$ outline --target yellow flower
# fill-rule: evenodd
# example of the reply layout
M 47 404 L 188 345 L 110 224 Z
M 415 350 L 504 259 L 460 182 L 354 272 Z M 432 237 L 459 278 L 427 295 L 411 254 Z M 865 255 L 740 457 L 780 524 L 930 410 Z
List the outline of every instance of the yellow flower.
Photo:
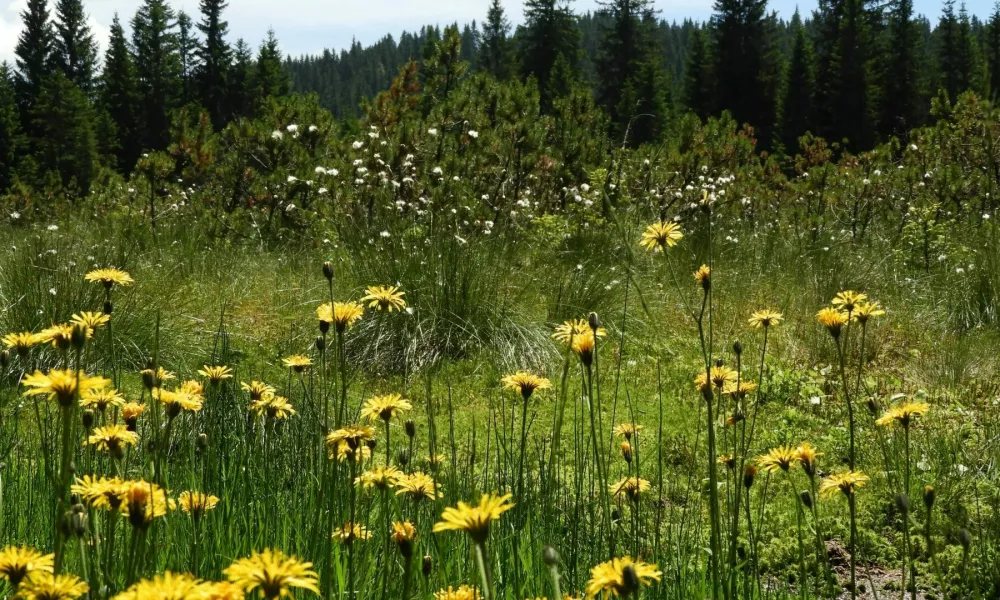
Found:
M 711 268 L 706 265 L 702 265 L 699 269 L 694 272 L 693 276 L 697 283 L 700 284 L 703 289 L 707 291 L 711 286 Z
M 735 458 L 730 454 L 722 454 L 717 457 L 717 463 L 725 466 L 730 469 L 735 468 Z
M 477 588 L 462 584 L 459 588 L 455 589 L 451 586 L 447 588 L 434 592 L 434 600 L 480 600 L 481 596 Z
M 109 509 L 118 510 L 122 503 L 124 495 L 127 491 L 127 484 L 122 479 L 101 477 L 98 479 L 91 475 L 85 475 L 81 478 L 77 478 L 70 491 L 79 496 L 94 509 Z
M 644 479 L 637 477 L 624 477 L 619 481 L 609 486 L 610 493 L 617 499 L 625 495 L 634 502 L 638 501 L 640 494 L 650 490 L 650 482 Z
M 500 496 L 485 493 L 481 498 L 478 505 L 473 506 L 460 501 L 456 507 L 447 507 L 442 514 L 441 521 L 434 525 L 433 529 L 434 533 L 453 530 L 458 531 L 466 531 L 476 543 L 484 543 L 488 536 L 490 522 L 498 520 L 503 513 L 513 508 L 514 504 L 509 502 L 511 494 Z
M 349 460 L 359 463 L 366 461 L 371 458 L 371 449 L 368 445 L 364 445 L 357 448 L 352 448 L 346 443 L 342 442 L 336 445 L 335 450 L 331 450 L 330 459 L 337 458 L 338 462 L 343 462 Z
M 342 444 L 346 444 L 352 450 L 357 448 L 366 442 L 375 438 L 376 433 L 374 428 L 366 425 L 348 425 L 332 432 L 326 436 L 326 444 L 332 449 Z
M 446 460 L 446 456 L 442 454 L 436 455 L 430 455 L 425 458 L 425 462 L 430 469 L 435 470 L 439 468 Z
M 812 478 L 816 472 L 816 459 L 824 454 L 819 452 L 809 442 L 803 442 L 796 450 L 797 457 L 804 471 Z
M 123 454 L 124 446 L 134 446 L 139 442 L 139 437 L 135 432 L 129 431 L 125 425 L 120 424 L 108 425 L 110 426 L 99 427 L 94 429 L 84 445 L 91 445 L 100 451 L 107 452 L 116 458 L 121 458 Z
M 190 412 L 199 412 L 203 406 L 203 398 L 199 395 L 186 391 L 182 387 L 174 390 L 168 390 L 156 388 L 152 391 L 152 396 L 157 400 L 164 404 L 168 416 L 171 418 L 178 416 L 182 410 Z
M 71 324 L 83 326 L 92 331 L 106 324 L 110 321 L 110 315 L 104 313 L 92 312 L 83 312 L 72 315 Z
M 38 571 L 49 573 L 53 571 L 54 554 L 44 554 L 32 548 L 27 547 L 7 546 L 0 553 L 0 578 L 5 579 L 16 589 L 28 574 Z
M 566 321 L 555 328 L 552 338 L 564 344 L 569 344 L 578 337 L 586 333 L 594 333 L 586 319 L 575 319 Z M 596 332 L 598 338 L 602 338 L 606 336 L 607 332 L 605 328 L 598 328 Z
M 166 493 L 159 485 L 142 480 L 125 482 L 122 487 L 120 498 L 122 502 L 120 509 L 123 515 L 128 516 L 130 522 L 134 527 L 145 530 L 152 522 L 156 518 L 165 516 L 169 510 L 173 509 L 175 505 L 174 501 L 167 498 Z
M 99 388 L 95 389 L 88 389 L 84 395 L 80 398 L 80 404 L 85 408 L 91 408 L 103 412 L 109 407 L 119 408 L 125 405 L 125 399 L 117 390 L 109 388 Z
M 683 238 L 683 234 L 678 225 L 672 222 L 664 222 L 662 221 L 648 226 L 641 237 L 640 245 L 648 251 L 654 252 L 664 252 L 668 248 L 676 246 L 679 240 Z
M 852 471 L 846 471 L 841 473 L 832 475 L 824 479 L 820 487 L 820 495 L 824 498 L 835 496 L 838 491 L 842 492 L 845 496 L 853 496 L 856 490 L 864 486 L 870 480 L 867 476 L 860 472 Z
M 727 385 L 736 381 L 737 377 L 736 371 L 724 365 L 720 366 L 716 365 L 711 367 L 707 377 L 705 372 L 699 373 L 695 379 L 695 387 L 700 391 L 704 391 L 709 384 L 718 390 L 723 390 Z
M 302 373 L 305 369 L 313 364 L 312 360 L 308 356 L 302 355 L 292 355 L 282 359 L 284 366 L 293 370 L 297 373 Z
M 36 370 L 34 374 L 25 376 L 22 380 L 22 384 L 29 388 L 23 395 L 28 396 L 46 394 L 50 400 L 56 400 L 62 407 L 68 407 L 73 404 L 77 391 L 84 393 L 92 389 L 102 389 L 111 384 L 110 380 L 97 376 L 89 376 L 82 371 L 75 373 L 70 370 L 55 370 L 45 374 Z
M 312 563 L 303 562 L 296 558 L 284 555 L 280 550 L 267 550 L 255 552 L 250 557 L 238 560 L 233 563 L 223 571 L 227 578 L 246 592 L 251 592 L 259 588 L 260 595 L 269 600 L 281 597 L 291 597 L 293 588 L 299 588 L 319 595 L 318 576 L 312 569 Z
M 21 357 L 26 356 L 31 347 L 43 341 L 35 334 L 30 332 L 25 332 L 21 333 L 8 333 L 2 338 L 2 342 L 7 349 L 15 351 Z
M 177 574 L 167 571 L 161 575 L 157 575 L 150 579 L 141 580 L 113 598 L 113 600 L 209 600 L 213 598 L 210 594 L 216 584 L 206 583 L 189 574 Z
M 386 310 L 391 313 L 394 310 L 402 310 L 406 308 L 406 303 L 403 297 L 406 293 L 396 286 L 368 286 L 366 289 L 366 295 L 362 297 L 361 302 L 369 302 L 369 308 L 373 308 L 379 310 Z
M 19 588 L 17 598 L 24 600 L 75 600 L 88 592 L 89 585 L 74 575 L 68 574 L 53 575 L 50 571 L 34 570 L 23 580 Z
M 365 489 L 377 488 L 383 490 L 395 487 L 398 481 L 406 475 L 397 468 L 391 465 L 378 467 L 365 472 L 355 479 L 355 485 L 360 485 Z
M 123 287 L 131 285 L 134 281 L 130 275 L 125 271 L 114 268 L 103 268 L 90 271 L 85 276 L 85 280 L 89 282 L 98 282 L 110 289 L 113 285 L 118 285 Z
M 656 565 L 634 560 L 630 557 L 626 556 L 621 558 L 615 558 L 591 568 L 591 577 L 586 586 L 586 592 L 587 598 L 592 598 L 604 592 L 610 593 L 611 596 L 627 596 L 639 590 L 637 589 L 630 589 L 629 585 L 648 585 L 653 581 L 660 581 L 661 574 Z M 630 569 L 635 576 L 625 576 L 626 569 Z
M 364 541 L 370 539 L 371 535 L 370 531 L 365 527 L 359 524 L 353 524 L 347 521 L 343 526 L 337 527 L 332 534 L 332 538 L 342 543 L 349 544 L 356 540 Z
M 766 309 L 761 309 L 763 310 L 754 311 L 748 321 L 750 326 L 754 328 L 762 328 L 766 329 L 772 326 L 781 324 L 783 318 L 783 314 L 774 310 Z
M 363 305 L 357 302 L 348 302 L 344 303 L 338 302 L 333 304 L 327 303 L 322 305 L 317 308 L 317 315 L 318 319 L 321 323 L 334 324 L 338 332 L 342 333 L 345 329 L 354 325 L 356 321 L 362 318 L 364 310 Z
M 434 500 L 438 498 L 441 486 L 435 483 L 434 479 L 430 476 L 421 472 L 415 472 L 408 475 L 404 475 L 398 478 L 396 495 L 406 495 L 415 500 L 420 500 L 425 499 Z
M 596 346 L 596 339 L 592 331 L 589 329 L 573 337 L 571 348 L 573 352 L 577 355 L 585 366 L 589 366 L 593 360 L 593 353 Z
M 770 450 L 767 454 L 758 458 L 758 463 L 762 469 L 770 473 L 776 472 L 779 470 L 787 472 L 795 461 L 799 460 L 799 455 L 797 449 L 791 446 L 779 446 Z
M 193 518 L 198 518 L 202 516 L 207 512 L 214 509 L 217 505 L 220 499 L 216 496 L 197 491 L 183 491 L 178 498 L 178 502 L 182 510 L 186 513 L 191 514 Z
M 35 334 L 36 340 L 40 343 L 51 343 L 52 347 L 61 350 L 65 350 L 69 348 L 72 342 L 74 331 L 79 328 L 83 332 L 85 339 L 89 340 L 93 335 L 93 330 L 82 325 L 66 324 L 55 324 Z
M 156 388 L 162 386 L 164 382 L 176 379 L 176 375 L 162 367 L 158 367 L 154 373 L 154 369 L 143 369 L 140 373 L 144 381 L 144 384 L 149 388 Z
M 738 385 L 734 382 L 726 382 L 724 388 L 723 393 L 739 399 L 743 399 L 749 394 L 754 392 L 758 387 L 756 382 L 751 381 L 741 380 Z
M 297 414 L 292 404 L 285 397 L 267 393 L 259 400 L 252 403 L 250 407 L 251 411 L 256 412 L 258 416 L 278 420 L 284 420 L 293 415 Z
M 407 411 L 412 409 L 412 404 L 408 401 L 402 398 L 401 394 L 386 394 L 388 395 L 374 396 L 366 401 L 360 412 L 360 417 L 366 418 L 371 422 L 381 419 L 387 422 L 396 414 Z
M 145 405 L 133 402 L 127 402 L 122 408 L 121 415 L 130 431 L 135 431 L 138 418 L 142 415 L 145 410 Z
M 236 585 L 227 581 L 221 582 L 209 582 L 205 584 L 207 589 L 207 596 L 206 600 L 245 600 L 245 593 Z
M 631 438 L 639 433 L 645 427 L 632 423 L 625 423 L 618 425 L 614 428 L 613 433 L 627 440 L 631 440 Z
M 848 315 L 845 311 L 834 308 L 827 307 L 820 310 L 817 314 L 817 318 L 822 325 L 827 328 L 834 338 L 838 338 L 842 329 L 848 322 Z
M 217 384 L 224 380 L 232 378 L 232 369 L 228 366 L 214 366 L 204 365 L 202 369 L 198 370 L 199 374 L 207 379 L 211 384 Z
M 240 387 L 249 394 L 252 402 L 260 401 L 266 394 L 273 394 L 277 391 L 273 387 L 263 382 L 254 380 L 250 383 L 242 382 Z
M 874 302 L 866 302 L 856 306 L 852 315 L 854 319 L 855 319 L 863 325 L 867 323 L 870 318 L 877 317 L 885 315 L 885 310 L 882 309 L 878 302 L 872 301 Z
M 837 307 L 846 312 L 851 313 L 855 310 L 855 308 L 867 299 L 866 294 L 849 290 L 838 292 L 831 302 L 833 306 Z
M 417 536 L 417 532 L 415 526 L 409 521 L 398 521 L 393 524 L 393 530 L 392 535 L 394 542 L 398 545 L 407 542 L 413 542 Z
M 526 371 L 519 371 L 501 378 L 501 382 L 506 389 L 516 390 L 520 392 L 523 398 L 527 400 L 536 390 L 549 389 L 552 387 L 549 380 Z
M 876 420 L 876 424 L 881 425 L 891 425 L 897 423 L 901 425 L 905 428 L 908 428 L 916 418 L 924 416 L 930 409 L 929 403 L 905 403 L 890 409 L 885 415 Z

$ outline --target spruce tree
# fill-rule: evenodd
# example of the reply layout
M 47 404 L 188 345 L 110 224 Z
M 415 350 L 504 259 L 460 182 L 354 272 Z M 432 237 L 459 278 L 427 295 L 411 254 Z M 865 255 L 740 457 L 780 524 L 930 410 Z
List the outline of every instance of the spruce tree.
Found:
M 938 68 L 940 75 L 940 86 L 946 93 L 951 102 L 955 101 L 967 78 L 962 75 L 963 64 L 962 39 L 959 22 L 954 10 L 954 0 L 945 0 L 936 33 L 938 40 Z
M 634 96 L 639 91 L 657 89 L 656 78 L 648 78 L 649 70 L 644 68 L 646 82 L 633 84 L 632 78 L 657 55 L 651 26 L 655 21 L 651 2 L 647 0 L 613 0 L 599 3 L 600 13 L 607 21 L 602 32 L 597 67 L 600 76 L 598 86 L 598 100 L 611 117 L 611 122 L 620 133 L 638 108 L 634 103 L 659 103 L 659 99 L 629 98 L 630 102 L 624 103 L 626 87 L 630 88 L 630 95 Z
M 31 129 L 28 116 L 41 90 L 42 84 L 50 70 L 54 39 L 53 33 L 49 19 L 47 0 L 28 0 L 27 8 L 21 13 L 23 25 L 15 50 L 17 70 L 15 81 L 15 88 L 21 119 Z
M 269 29 L 266 40 L 260 47 L 257 58 L 257 66 L 255 78 L 255 86 L 258 99 L 262 99 L 273 96 L 287 95 L 290 86 L 288 78 L 282 67 L 282 56 L 273 29 Z
M 492 0 L 482 32 L 478 66 L 501 81 L 510 78 L 512 67 L 512 44 L 509 37 L 510 25 L 500 0 Z
M 253 56 L 251 47 L 241 38 L 235 43 L 233 55 L 233 63 L 227 74 L 227 87 L 226 104 L 231 118 L 237 118 L 251 116 L 253 107 L 254 82 L 255 78 Z
M 39 97 L 32 111 L 32 117 L 39 135 L 35 142 L 34 157 L 40 175 L 50 180 L 52 175 L 57 175 L 63 187 L 83 196 L 88 193 L 99 164 L 94 115 L 89 100 L 80 88 L 67 78 L 62 71 L 57 69 L 48 76 L 43 83 Z
M 69 80 L 89 95 L 93 93 L 95 84 L 98 47 L 94 37 L 86 21 L 87 17 L 81 0 L 57 0 L 56 5 L 55 41 L 54 46 L 54 60 Z
M 864 0 L 845 0 L 844 11 L 837 48 L 837 68 L 836 81 L 839 86 L 836 93 L 837 108 L 834 132 L 837 138 L 846 138 L 851 149 L 870 148 L 874 140 L 872 89 L 873 48 L 870 33 L 870 22 L 879 20 L 877 16 L 870 13 Z
M 194 80 L 196 68 L 198 43 L 194 36 L 192 19 L 182 10 L 177 15 L 177 53 L 180 70 L 180 105 L 186 105 L 194 100 Z
M 884 78 L 885 93 L 882 104 L 882 132 L 891 135 L 904 135 L 911 129 L 919 124 L 919 75 L 918 66 L 919 34 L 913 19 L 913 0 L 898 0 L 890 15 L 888 67 L 885 71 Z
M 226 0 L 200 0 L 201 19 L 197 26 L 204 39 L 203 43 L 198 50 L 199 65 L 196 74 L 196 81 L 200 102 L 208 112 L 216 129 L 221 129 L 234 112 L 228 101 L 228 92 L 227 83 L 233 57 L 231 49 L 226 40 L 228 32 L 228 24 L 221 16 L 227 5 Z
M 683 100 L 687 109 L 704 119 L 714 112 L 713 104 L 714 96 L 714 83 L 712 77 L 712 64 L 708 36 L 704 28 L 700 27 L 692 31 L 685 69 L 684 90 Z
M 818 5 L 812 19 L 814 31 L 813 44 L 816 62 L 816 84 L 813 103 L 812 128 L 813 133 L 831 140 L 836 140 L 838 127 L 840 79 L 840 32 L 845 0 L 818 0 Z
M 173 11 L 164 0 L 145 0 L 132 20 L 134 59 L 139 86 L 138 84 L 141 131 L 140 139 L 141 147 L 146 150 L 157 150 L 166 148 L 169 141 L 169 129 L 171 113 L 178 106 L 181 90 L 181 69 Z
M 533 76 L 537 79 L 543 110 L 548 111 L 551 107 L 552 96 L 549 81 L 552 70 L 559 57 L 563 56 L 571 68 L 576 68 L 579 54 L 580 33 L 576 26 L 576 18 L 568 5 L 557 0 L 526 0 L 524 11 L 525 24 L 519 34 L 519 58 L 523 77 Z
M 793 154 L 798 146 L 798 138 L 808 131 L 813 110 L 814 76 L 814 57 L 811 43 L 801 22 L 798 11 L 793 15 L 794 41 L 791 59 L 789 64 L 781 113 L 782 117 L 781 132 L 783 146 L 786 153 Z
M 116 13 L 110 29 L 108 46 L 105 56 L 100 88 L 100 107 L 108 116 L 113 127 L 107 128 L 102 132 L 105 137 L 101 145 L 114 153 L 116 167 L 123 172 L 129 172 L 137 160 L 141 150 L 140 130 L 138 120 L 138 86 L 135 67 L 119 17 Z
M 994 5 L 994 8 L 987 25 L 985 33 L 985 46 L 989 85 L 989 99 L 995 103 L 1000 96 L 1000 1 Z
M 12 71 L 8 62 L 2 62 L 0 66 L 0 194 L 6 192 L 10 187 L 14 179 L 16 168 L 15 162 L 19 153 L 19 120 L 12 76 Z
M 970 90 L 982 95 L 984 88 L 983 81 L 984 77 L 978 37 L 974 30 L 964 1 L 960 4 L 959 19 L 959 61 L 961 82 L 959 92 Z

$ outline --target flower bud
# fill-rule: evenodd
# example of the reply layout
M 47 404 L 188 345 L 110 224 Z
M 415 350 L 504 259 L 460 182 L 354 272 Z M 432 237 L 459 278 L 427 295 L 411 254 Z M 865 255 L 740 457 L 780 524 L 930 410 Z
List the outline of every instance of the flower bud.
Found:
M 326 349 L 326 344 L 325 337 L 321 336 L 316 337 L 315 345 L 317 350 L 322 353 Z M 320 321 L 321 326 L 320 328 L 322 331 L 323 327 L 324 321 Z M 330 326 L 326 323 L 327 328 Z
M 923 492 L 923 501 L 927 509 L 929 510 L 933 507 L 936 497 L 936 492 L 934 488 L 929 485 L 925 485 Z
M 970 532 L 966 528 L 961 528 L 958 534 L 959 541 L 963 549 L 963 552 L 968 553 L 971 545 L 972 539 Z
M 5 369 L 8 367 L 10 360 L 10 355 L 9 350 L 5 349 L 2 351 L 0 351 L 0 369 Z
M 633 457 L 633 449 L 631 445 L 628 441 L 623 441 L 621 444 L 621 452 L 623 457 L 627 464 L 631 464 Z
M 103 313 L 107 315 L 111 315 L 113 311 L 113 305 L 111 301 L 105 301 L 103 307 Z
M 588 317 L 588 323 L 591 329 L 595 331 L 600 327 L 600 320 L 596 312 L 591 312 Z
M 88 430 L 93 427 L 95 416 L 94 412 L 88 409 L 83 411 L 81 420 L 84 428 Z
M 736 356 L 741 356 L 743 349 L 741 342 L 737 340 L 733 345 L 733 351 Z
M 415 422 L 411 419 L 407 419 L 404 424 L 404 429 L 406 434 L 409 438 L 413 438 L 416 433 L 416 427 Z
M 322 266 L 323 275 L 328 281 L 332 281 L 334 277 L 334 267 L 332 261 L 325 261 Z
M 634 567 L 630 564 L 624 567 L 622 571 L 623 595 L 625 596 L 629 596 L 637 592 L 640 587 L 640 581 Z
M 366 441 L 366 444 L 369 449 L 369 450 L 373 451 L 376 449 L 377 445 L 377 440 L 373 438 Z
M 319 330 L 323 335 L 327 334 L 330 328 L 330 322 L 321 320 L 319 322 Z
M 812 509 L 813 505 L 813 498 L 811 492 L 807 490 L 805 490 L 800 493 L 800 499 L 803 505 L 808 509 Z
M 86 343 L 87 339 L 88 328 L 84 325 L 78 324 L 73 326 L 71 336 L 71 343 L 74 349 L 79 350 L 83 348 Z
M 748 489 L 752 487 L 758 472 L 757 466 L 751 465 L 746 465 L 744 469 L 743 476 L 743 483 L 744 487 Z
M 900 493 L 895 495 L 895 502 L 898 509 L 905 514 L 908 514 L 910 510 L 910 502 L 907 494 Z
M 715 362 L 715 366 L 719 368 L 722 368 L 725 364 L 724 360 L 722 358 L 718 358 Z
M 207 449 L 208 445 L 208 437 L 206 433 L 200 433 L 197 439 L 197 447 L 199 451 L 203 452 Z
M 397 456 L 397 461 L 401 466 L 405 467 L 409 462 L 410 455 L 408 449 L 403 448 L 398 451 Z
M 560 556 L 557 550 L 552 545 L 548 545 L 543 548 L 542 556 L 544 563 L 549 567 L 556 567 L 560 561 Z
M 425 578 L 429 577 L 433 569 L 433 561 L 432 557 L 428 554 L 423 557 L 422 566 L 422 572 Z

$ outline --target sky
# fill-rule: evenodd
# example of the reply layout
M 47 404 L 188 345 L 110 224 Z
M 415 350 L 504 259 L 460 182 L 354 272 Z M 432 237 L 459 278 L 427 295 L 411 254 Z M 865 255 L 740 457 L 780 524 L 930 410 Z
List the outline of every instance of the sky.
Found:
M 233 40 L 242 36 L 254 48 L 264 38 L 269 27 L 274 29 L 284 52 L 293 55 L 318 53 L 327 48 L 338 50 L 345 48 L 355 39 L 368 46 L 389 33 L 397 36 L 404 30 L 414 31 L 424 24 L 481 21 L 488 5 L 488 0 L 230 0 L 226 15 Z M 141 0 L 84 0 L 91 27 L 103 49 L 113 16 L 117 11 L 126 27 Z M 20 14 L 28 0 L 0 0 L 0 61 L 13 61 L 13 52 L 21 26 Z M 701 21 L 711 16 L 713 0 L 653 0 L 663 19 L 674 21 L 689 17 Z M 816 0 L 770 0 L 770 7 L 787 19 L 798 8 L 805 14 L 815 9 Z M 940 0 L 915 0 L 915 10 L 936 20 L 941 8 Z M 984 17 L 991 12 L 993 0 L 967 0 L 969 12 Z M 511 21 L 516 24 L 522 21 L 522 0 L 502 0 Z M 197 21 L 198 0 L 171 0 L 171 6 L 189 13 Z M 578 12 L 593 10 L 597 4 L 596 0 L 575 0 L 573 7 Z

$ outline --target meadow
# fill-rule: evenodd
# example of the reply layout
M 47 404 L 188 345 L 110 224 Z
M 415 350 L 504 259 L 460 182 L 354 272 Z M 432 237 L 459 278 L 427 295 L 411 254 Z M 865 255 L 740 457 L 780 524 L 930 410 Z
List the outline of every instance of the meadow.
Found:
M 337 124 L 308 97 L 273 100 L 261 115 L 212 134 L 195 118 L 180 127 L 171 151 L 143 156 L 132 178 L 109 177 L 81 201 L 46 204 L 36 196 L 6 196 L 0 267 L 0 331 L 4 333 L 0 390 L 0 568 L 5 594 L 34 600 L 285 597 L 449 600 L 635 596 L 655 598 L 1000 598 L 997 331 L 1000 277 L 996 217 L 996 112 L 970 94 L 910 138 L 855 156 L 807 135 L 795 160 L 758 155 L 752 131 L 726 119 L 680 119 L 669 143 L 629 149 L 583 136 L 589 112 L 540 117 L 531 84 L 497 85 L 475 75 L 428 108 L 407 89 L 405 71 L 356 129 Z

